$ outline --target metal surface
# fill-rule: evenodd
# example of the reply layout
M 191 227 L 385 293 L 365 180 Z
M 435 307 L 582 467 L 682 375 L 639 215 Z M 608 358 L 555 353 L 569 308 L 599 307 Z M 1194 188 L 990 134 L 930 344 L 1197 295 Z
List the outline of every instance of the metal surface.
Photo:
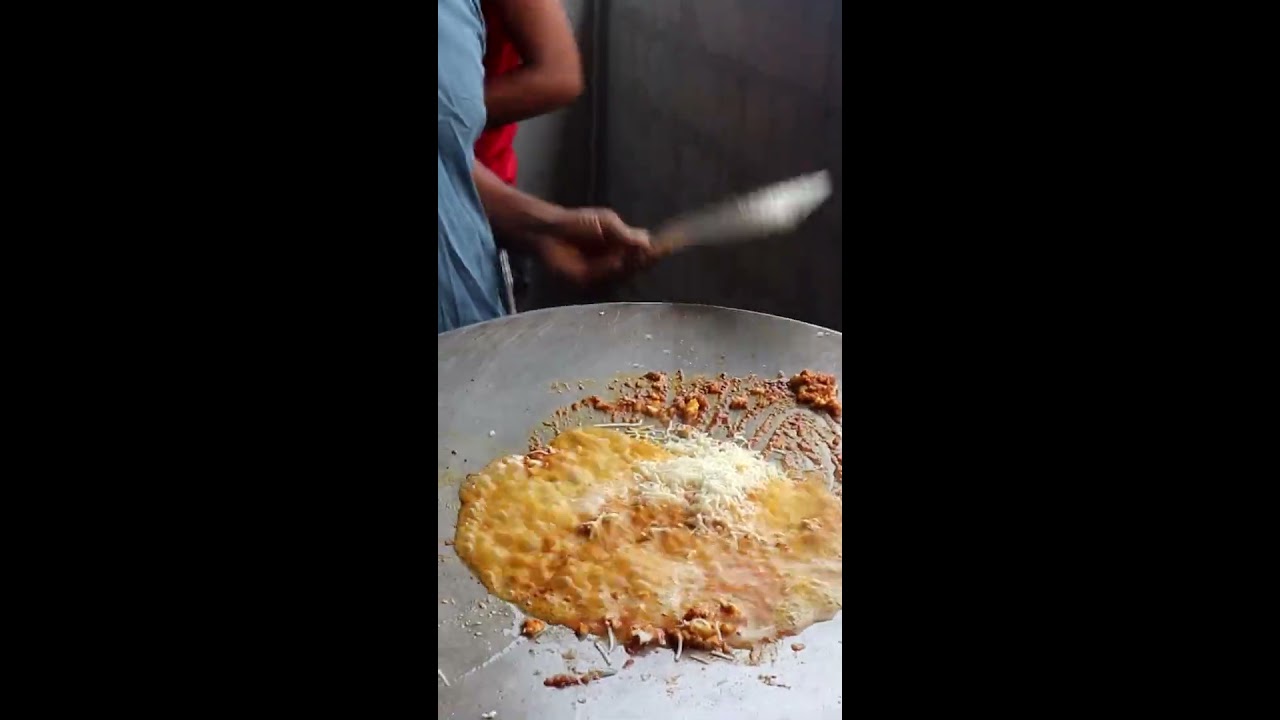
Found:
M 769 315 L 705 306 L 622 303 L 555 308 L 520 314 L 438 335 L 438 628 L 438 668 L 449 681 L 448 687 L 438 676 L 438 718 L 476 718 L 496 710 L 496 719 L 706 720 L 730 718 L 817 720 L 842 716 L 842 613 L 778 644 L 776 658 L 755 666 L 709 658 L 710 665 L 694 661 L 688 652 L 676 663 L 672 651 L 658 650 L 636 657 L 633 667 L 620 669 L 628 657 L 620 647 L 609 656 L 617 675 L 582 686 L 559 689 L 544 687 L 542 680 L 575 664 L 580 673 L 607 667 L 590 640 L 580 641 L 562 627 L 551 628 L 536 643 L 518 636 L 522 613 L 487 593 L 446 543 L 455 534 L 459 481 L 500 455 L 524 452 L 529 434 L 557 408 L 589 392 L 602 392 L 610 377 L 651 370 L 771 376 L 780 371 L 790 374 L 805 368 L 834 373 L 842 383 L 842 334 L 830 330 Z M 557 382 L 569 382 L 574 392 L 558 393 L 550 387 Z M 782 687 L 766 685 L 759 676 L 771 674 Z M 577 657 L 570 662 L 561 655 L 570 649 Z M 803 651 L 791 651 L 791 643 L 804 643 Z
M 506 309 L 509 314 L 516 314 L 517 310 L 514 295 L 514 277 L 512 271 L 508 252 L 504 249 L 499 249 L 499 261 L 505 295 L 506 305 Z
M 829 173 L 823 171 L 777 183 L 715 206 L 684 215 L 660 227 L 654 236 L 653 246 L 667 252 L 687 246 L 721 244 L 755 239 L 793 230 L 831 195 L 832 188 Z

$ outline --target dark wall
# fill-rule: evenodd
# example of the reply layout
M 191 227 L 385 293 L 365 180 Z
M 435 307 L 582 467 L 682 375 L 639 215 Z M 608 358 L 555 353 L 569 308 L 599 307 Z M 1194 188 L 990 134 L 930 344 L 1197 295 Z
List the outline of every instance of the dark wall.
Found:
M 799 231 L 784 237 L 728 247 L 694 249 L 675 255 L 603 296 L 569 293 L 553 287 L 538 295 L 536 305 L 603 299 L 707 303 L 762 311 L 842 330 L 842 82 L 841 5 L 838 0 L 580 0 L 567 6 L 583 26 L 579 37 L 591 43 L 591 21 L 598 21 L 598 45 L 590 49 L 589 94 L 573 108 L 588 124 L 577 136 L 532 160 L 528 142 L 538 138 L 522 132 L 522 172 L 533 172 L 532 161 L 570 169 L 581 194 L 557 185 L 552 197 L 563 202 L 596 201 L 612 206 L 631 223 L 651 227 L 687 210 L 807 172 L 828 168 L 835 182 L 835 195 Z M 575 165 L 584 146 L 588 151 L 586 167 Z M 559 120 L 561 130 L 573 131 L 572 120 Z

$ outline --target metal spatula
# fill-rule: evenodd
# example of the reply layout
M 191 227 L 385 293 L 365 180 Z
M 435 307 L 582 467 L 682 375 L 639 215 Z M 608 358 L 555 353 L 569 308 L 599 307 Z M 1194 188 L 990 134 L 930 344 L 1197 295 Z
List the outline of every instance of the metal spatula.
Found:
M 754 239 L 791 231 L 829 197 L 832 189 L 828 171 L 822 171 L 775 184 L 726 202 L 681 216 L 663 225 L 653 234 L 651 242 L 654 248 L 666 252 L 687 246 L 720 244 Z

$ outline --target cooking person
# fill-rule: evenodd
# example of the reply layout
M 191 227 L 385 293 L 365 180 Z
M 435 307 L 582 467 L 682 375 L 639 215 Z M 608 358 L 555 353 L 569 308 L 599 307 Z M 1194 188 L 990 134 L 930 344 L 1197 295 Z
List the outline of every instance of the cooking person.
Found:
M 584 90 L 580 56 L 569 20 L 559 0 L 480 0 L 487 38 L 483 60 L 485 72 L 485 101 L 488 122 L 475 145 L 476 159 L 510 186 L 516 183 L 518 163 L 513 144 L 519 122 L 570 105 Z M 510 258 L 499 237 L 499 260 L 506 272 L 509 311 L 515 312 L 515 289 L 529 276 L 524 254 Z
M 628 260 L 643 260 L 651 256 L 647 233 L 627 225 L 612 210 L 601 208 L 567 208 L 549 203 L 511 187 L 482 164 L 475 162 L 474 145 L 485 125 L 484 26 L 478 0 L 438 0 L 438 333 L 502 316 L 501 285 L 494 231 L 512 248 L 526 250 L 539 259 L 555 276 L 580 284 L 601 280 L 622 271 Z

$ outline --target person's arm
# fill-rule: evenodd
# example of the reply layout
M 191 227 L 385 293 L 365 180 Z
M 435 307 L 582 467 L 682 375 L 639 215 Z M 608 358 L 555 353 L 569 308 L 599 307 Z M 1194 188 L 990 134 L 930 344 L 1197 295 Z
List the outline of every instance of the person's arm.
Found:
M 560 0 L 492 0 L 523 62 L 520 68 L 485 80 L 485 101 L 489 127 L 496 127 L 523 120 L 552 111 L 573 102 L 583 91 L 583 76 L 579 54 L 571 25 Z
M 596 282 L 616 275 L 628 267 L 642 267 L 655 259 L 656 255 L 649 243 L 647 232 L 624 223 L 614 211 L 604 208 L 567 208 L 544 201 L 508 185 L 480 163 L 473 164 L 473 178 L 496 240 L 506 247 L 527 251 L 538 257 L 556 275 L 580 285 Z
M 558 224 L 563 222 L 566 212 L 565 208 L 542 200 L 510 186 L 481 163 L 477 162 L 473 165 L 473 177 L 481 200 L 495 236 L 512 249 L 532 251 L 542 235 L 552 231 Z

